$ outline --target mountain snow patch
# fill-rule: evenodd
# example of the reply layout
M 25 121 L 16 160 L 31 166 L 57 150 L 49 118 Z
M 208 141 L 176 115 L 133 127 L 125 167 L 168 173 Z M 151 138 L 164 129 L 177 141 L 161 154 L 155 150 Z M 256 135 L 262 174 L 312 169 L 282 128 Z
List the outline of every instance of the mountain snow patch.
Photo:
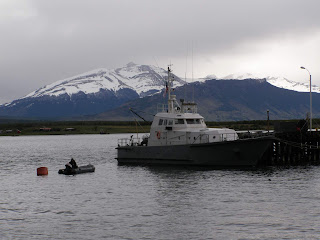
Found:
M 124 67 L 111 70 L 103 68 L 94 70 L 72 77 L 58 81 L 34 91 L 22 98 L 31 98 L 45 96 L 57 96 L 65 94 L 70 95 L 82 92 L 86 94 L 95 93 L 99 92 L 101 89 L 108 90 L 115 92 L 119 91 L 121 89 L 126 88 L 131 89 L 137 92 L 139 96 L 144 96 L 145 94 L 158 92 L 164 89 L 167 73 L 164 69 L 147 65 L 139 65 L 131 62 Z M 184 83 L 180 78 L 176 77 L 175 87 L 183 85 Z

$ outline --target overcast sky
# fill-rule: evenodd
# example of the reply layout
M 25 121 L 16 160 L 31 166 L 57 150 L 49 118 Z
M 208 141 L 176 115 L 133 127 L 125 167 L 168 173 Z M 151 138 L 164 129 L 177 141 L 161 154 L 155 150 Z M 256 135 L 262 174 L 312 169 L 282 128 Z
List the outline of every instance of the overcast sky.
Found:
M 307 71 L 301 70 L 299 66 L 304 66 L 311 72 L 313 84 L 320 85 L 320 0 L 160 0 L 40 0 L 0 0 L 0 104 L 23 96 L 47 84 L 88 71 L 102 67 L 110 69 L 123 66 L 132 61 L 139 64 L 149 64 L 166 68 L 168 63 L 172 62 L 174 73 L 183 78 L 187 71 L 187 77 L 192 78 L 191 56 L 193 48 L 193 77 L 203 77 L 213 74 L 220 77 L 235 73 L 250 73 L 260 76 L 282 76 L 294 81 L 308 82 L 309 78 Z

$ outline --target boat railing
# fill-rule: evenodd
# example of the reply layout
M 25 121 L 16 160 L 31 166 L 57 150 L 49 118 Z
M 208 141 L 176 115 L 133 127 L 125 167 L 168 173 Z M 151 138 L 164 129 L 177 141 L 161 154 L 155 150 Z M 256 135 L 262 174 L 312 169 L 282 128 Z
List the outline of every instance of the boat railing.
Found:
M 261 130 L 248 130 L 246 131 L 237 131 L 237 133 L 240 139 L 255 138 L 269 136 L 274 136 L 274 132 L 273 130 L 269 131 Z
M 220 141 L 232 141 L 237 140 L 239 139 L 237 133 L 223 133 L 225 134 L 220 134 Z M 197 137 L 195 138 L 192 144 L 205 143 L 209 143 L 209 135 L 207 134 L 201 134 Z
M 158 104 L 157 107 L 157 112 L 168 112 L 168 104 Z
M 135 138 L 131 137 L 133 138 L 124 138 L 118 139 L 118 146 L 137 146 L 141 145 L 141 139 L 139 138 Z

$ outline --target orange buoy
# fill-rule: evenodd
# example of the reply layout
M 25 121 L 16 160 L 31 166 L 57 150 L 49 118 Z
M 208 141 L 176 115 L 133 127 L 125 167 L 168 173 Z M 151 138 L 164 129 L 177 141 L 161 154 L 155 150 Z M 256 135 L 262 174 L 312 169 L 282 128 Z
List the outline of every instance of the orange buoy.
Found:
M 44 175 L 48 175 L 48 168 L 46 167 L 41 167 L 37 168 L 37 175 L 39 176 Z

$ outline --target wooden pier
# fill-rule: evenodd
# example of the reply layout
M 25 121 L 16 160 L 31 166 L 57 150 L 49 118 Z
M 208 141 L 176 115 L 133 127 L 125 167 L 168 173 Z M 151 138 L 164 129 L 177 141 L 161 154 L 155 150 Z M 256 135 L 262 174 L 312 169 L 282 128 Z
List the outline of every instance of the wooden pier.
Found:
M 261 161 L 259 165 L 266 166 L 283 166 L 306 165 L 316 165 L 320 164 L 320 131 L 309 131 L 298 129 L 295 131 L 289 131 L 275 132 L 273 138 L 273 142 L 271 146 L 267 151 Z

